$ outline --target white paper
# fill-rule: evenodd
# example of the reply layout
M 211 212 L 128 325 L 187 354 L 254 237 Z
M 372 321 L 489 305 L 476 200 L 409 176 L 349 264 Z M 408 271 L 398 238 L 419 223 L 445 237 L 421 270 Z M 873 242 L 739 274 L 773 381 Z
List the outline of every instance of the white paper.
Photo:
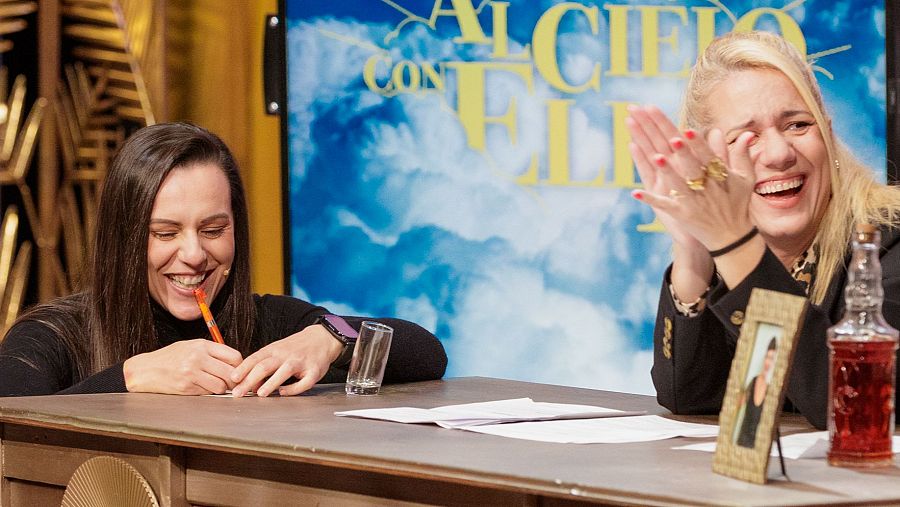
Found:
M 594 406 L 540 402 L 536 402 L 529 398 L 514 399 L 444 406 L 431 409 L 405 407 L 378 409 L 369 409 L 335 412 L 336 416 L 345 416 L 376 419 L 405 423 L 434 423 L 445 428 L 462 428 L 482 425 L 508 423 L 522 421 L 541 421 L 565 419 L 601 418 L 641 415 L 645 412 L 629 412 Z
M 335 415 L 368 418 L 406 423 L 435 423 L 445 428 L 458 429 L 506 437 L 557 443 L 622 443 L 652 441 L 678 437 L 709 437 L 718 435 L 718 426 L 681 422 L 658 416 L 648 416 L 641 412 L 628 412 L 594 406 L 537 402 L 527 398 L 445 406 L 431 409 L 404 407 L 381 409 L 370 409 L 336 412 Z
M 780 437 L 783 458 L 792 459 L 825 459 L 829 448 L 829 435 L 827 431 L 800 433 Z M 716 441 L 675 447 L 673 449 L 682 450 L 694 450 L 708 452 L 714 452 L 716 447 Z M 893 436 L 892 447 L 896 454 L 900 448 L 900 436 Z M 774 440 L 771 451 L 771 456 L 778 456 L 778 450 Z
M 678 437 L 709 437 L 718 435 L 718 426 L 681 422 L 654 415 L 629 417 L 594 419 L 565 420 L 474 426 L 468 426 L 460 428 L 469 431 L 507 437 L 546 442 L 563 443 L 628 443 L 652 441 Z

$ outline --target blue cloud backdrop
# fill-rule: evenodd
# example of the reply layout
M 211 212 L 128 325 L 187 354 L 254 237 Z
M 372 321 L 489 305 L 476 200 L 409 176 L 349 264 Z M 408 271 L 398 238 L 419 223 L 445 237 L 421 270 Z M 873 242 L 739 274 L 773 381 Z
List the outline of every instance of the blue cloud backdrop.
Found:
M 397 316 L 418 322 L 440 336 L 450 354 L 449 376 L 481 375 L 651 394 L 652 329 L 662 273 L 668 263 L 669 240 L 664 234 L 637 232 L 637 226 L 652 221 L 652 213 L 629 197 L 629 189 L 517 184 L 534 151 L 546 166 L 547 99 L 571 98 L 569 152 L 572 180 L 589 181 L 600 167 L 613 167 L 612 112 L 608 101 L 654 102 L 674 115 L 684 79 L 602 76 L 601 90 L 569 95 L 554 90 L 536 74 L 530 91 L 520 77 L 504 72 L 488 73 L 486 106 L 490 114 L 500 114 L 515 96 L 518 140 L 512 143 L 507 129 L 489 125 L 485 152 L 470 149 L 455 109 L 458 90 L 453 72 L 447 72 L 444 91 L 386 96 L 372 92 L 363 81 L 363 66 L 374 53 L 417 62 L 490 61 L 491 46 L 454 43 L 460 28 L 452 17 L 441 18 L 433 28 L 417 21 L 391 33 L 409 14 L 428 19 L 434 0 L 287 0 L 290 259 L 291 292 L 342 314 Z M 866 161 L 883 174 L 885 163 L 885 101 L 884 14 L 882 2 L 809 0 L 805 2 L 689 1 L 663 4 L 726 8 L 738 17 L 754 8 L 794 6 L 786 12 L 801 25 L 810 54 L 850 44 L 850 49 L 818 58 L 817 64 L 834 78 L 818 74 L 839 135 Z M 609 69 L 608 14 L 599 0 L 581 3 L 599 7 L 599 35 L 592 34 L 583 17 L 566 16 L 557 40 L 561 73 L 575 83 L 586 79 L 597 61 Z M 509 8 L 510 54 L 529 44 L 537 18 L 559 1 L 513 1 Z M 696 56 L 695 23 L 662 16 L 659 33 L 667 34 L 677 25 L 680 51 L 660 49 L 662 70 L 676 70 Z M 629 68 L 640 67 L 638 12 L 631 11 Z M 491 9 L 485 5 L 478 16 L 490 37 Z M 727 14 L 717 14 L 717 34 L 732 29 Z M 778 31 L 770 17 L 763 16 L 758 27 Z M 380 83 L 389 77 L 385 66 L 376 73 Z M 641 2 L 605 2 L 637 5 Z

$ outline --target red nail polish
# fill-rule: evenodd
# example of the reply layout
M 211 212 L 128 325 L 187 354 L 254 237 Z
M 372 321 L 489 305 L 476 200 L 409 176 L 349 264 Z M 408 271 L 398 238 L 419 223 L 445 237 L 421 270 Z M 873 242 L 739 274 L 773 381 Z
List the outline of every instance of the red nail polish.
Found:
M 638 200 L 642 200 L 644 199 L 644 195 L 642 191 L 638 190 L 633 190 L 631 193 L 632 197 L 633 197 Z
M 672 147 L 677 150 L 680 150 L 684 145 L 683 141 L 678 138 L 674 138 L 671 142 Z
M 696 133 L 693 129 L 689 129 L 684 132 L 686 138 L 690 140 L 694 139 L 696 137 Z
M 664 167 L 666 164 L 666 160 L 664 156 L 662 155 L 655 155 L 653 161 L 660 167 Z

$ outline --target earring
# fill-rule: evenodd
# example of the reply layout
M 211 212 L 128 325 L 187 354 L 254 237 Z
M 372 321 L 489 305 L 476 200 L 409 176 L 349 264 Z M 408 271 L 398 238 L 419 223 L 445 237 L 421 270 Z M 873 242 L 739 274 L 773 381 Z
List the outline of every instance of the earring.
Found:
M 835 159 L 834 162 L 835 169 L 838 171 L 840 170 L 840 163 L 838 159 Z
M 223 277 L 227 277 L 230 273 L 230 271 L 229 269 L 225 269 L 223 272 Z

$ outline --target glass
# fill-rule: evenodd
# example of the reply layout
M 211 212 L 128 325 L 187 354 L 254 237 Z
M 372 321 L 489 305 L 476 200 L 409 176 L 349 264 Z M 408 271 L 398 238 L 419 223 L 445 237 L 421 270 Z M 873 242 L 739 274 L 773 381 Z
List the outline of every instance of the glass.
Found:
M 889 326 L 882 315 L 883 288 L 881 284 L 881 268 L 878 254 L 880 246 L 880 233 L 871 225 L 863 224 L 856 227 L 845 295 L 847 310 L 842 320 L 828 330 L 828 342 L 830 358 L 829 383 L 828 424 L 831 444 L 828 459 L 829 464 L 837 466 L 864 467 L 890 466 L 893 462 L 892 443 L 895 421 L 895 357 L 898 346 L 898 331 Z
M 382 382 L 392 340 L 393 328 L 377 322 L 364 321 L 361 326 L 358 338 L 355 345 L 345 387 L 345 393 L 355 395 L 373 395 L 378 394 Z

